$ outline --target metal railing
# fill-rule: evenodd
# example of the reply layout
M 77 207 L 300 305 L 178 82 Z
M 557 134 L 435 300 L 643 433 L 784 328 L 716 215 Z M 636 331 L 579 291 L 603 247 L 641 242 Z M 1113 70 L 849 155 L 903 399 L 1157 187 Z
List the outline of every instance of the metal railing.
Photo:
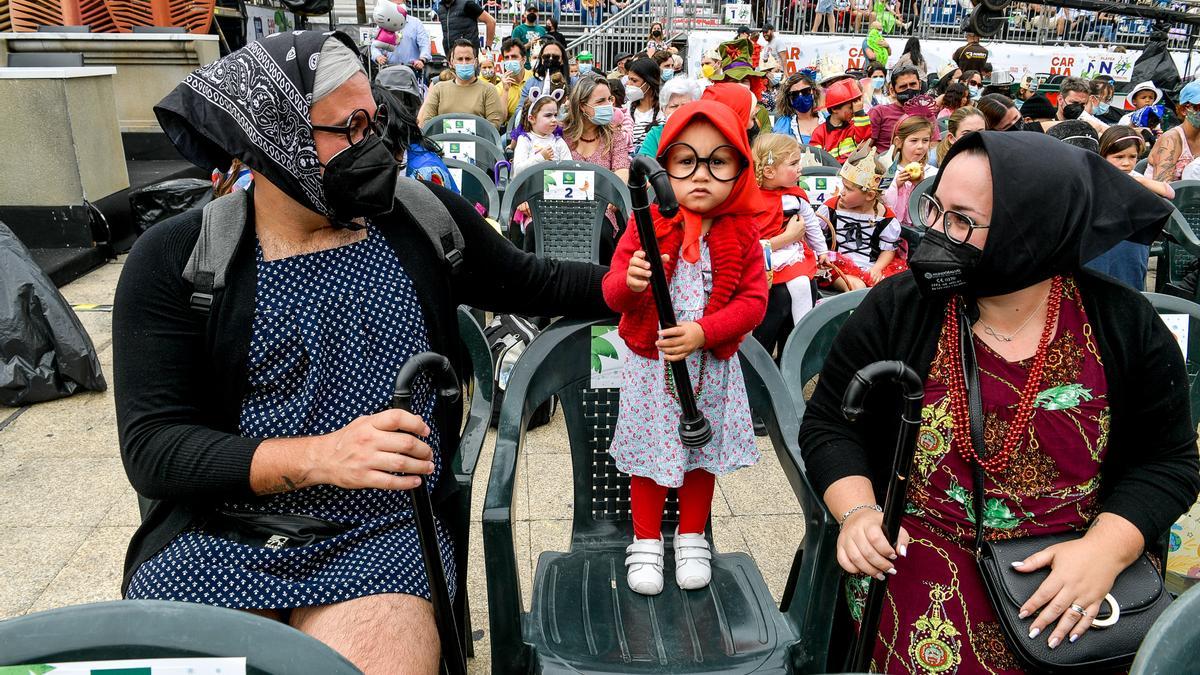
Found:
M 602 14 L 589 14 L 584 17 L 586 30 L 580 37 L 570 41 L 567 46 L 568 52 L 573 54 L 582 51 L 592 51 L 603 68 L 609 68 L 620 54 L 633 54 L 644 50 L 648 44 L 651 24 L 662 23 L 666 32 L 665 42 L 671 42 L 683 36 L 675 26 L 675 0 L 633 0 L 616 12 L 606 17 Z

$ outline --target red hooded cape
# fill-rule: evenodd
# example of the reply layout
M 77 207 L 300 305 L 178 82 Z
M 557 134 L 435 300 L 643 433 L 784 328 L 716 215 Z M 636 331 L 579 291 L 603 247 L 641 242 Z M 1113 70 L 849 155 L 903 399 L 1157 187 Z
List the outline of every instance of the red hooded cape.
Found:
M 766 308 L 767 289 L 764 258 L 760 245 L 756 214 L 763 210 L 765 201 L 755 181 L 752 167 L 748 166 L 735 182 L 729 198 L 711 211 L 699 215 L 681 207 L 679 215 L 669 219 L 663 217 L 653 205 L 651 209 L 660 250 L 671 258 L 663 267 L 669 281 L 679 256 L 692 263 L 700 259 L 701 218 L 715 218 L 707 239 L 713 271 L 713 285 L 703 317 L 698 321 L 705 335 L 705 346 L 717 359 L 727 359 L 734 355 L 741 340 L 761 322 Z M 603 280 L 604 295 L 610 307 L 622 315 L 618 332 L 633 352 L 647 358 L 658 358 L 658 351 L 654 344 L 657 338 L 658 321 L 652 294 L 648 290 L 636 294 L 627 287 L 626 276 L 630 257 L 641 248 L 636 227 L 632 218 L 613 256 L 610 270 Z M 747 162 L 752 162 L 747 136 L 730 108 L 712 101 L 697 101 L 685 105 L 674 112 L 664 128 L 659 149 L 668 148 L 690 124 L 701 119 L 712 123 Z

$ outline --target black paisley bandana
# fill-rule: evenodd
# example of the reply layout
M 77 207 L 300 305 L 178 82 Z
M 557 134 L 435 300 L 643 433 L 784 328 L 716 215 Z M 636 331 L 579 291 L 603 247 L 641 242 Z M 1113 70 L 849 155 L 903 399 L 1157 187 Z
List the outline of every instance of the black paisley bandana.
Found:
M 331 214 L 322 189 L 321 169 L 314 144 L 310 116 L 315 75 L 322 47 L 327 39 L 338 39 L 357 52 L 348 36 L 335 32 L 297 31 L 272 34 L 192 73 L 153 109 L 162 128 L 183 156 L 205 170 L 226 169 L 235 157 L 307 208 L 327 216 Z

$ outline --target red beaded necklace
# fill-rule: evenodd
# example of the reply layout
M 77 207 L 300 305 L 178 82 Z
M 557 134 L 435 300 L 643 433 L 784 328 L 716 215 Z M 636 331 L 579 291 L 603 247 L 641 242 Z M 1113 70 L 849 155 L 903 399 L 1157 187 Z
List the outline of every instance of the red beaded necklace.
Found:
M 1051 284 L 1046 320 L 1026 383 L 1020 394 L 1015 415 L 1008 427 L 1000 452 L 988 457 L 981 457 L 970 440 L 970 427 L 965 378 L 960 362 L 953 364 L 948 370 L 948 394 L 955 432 L 952 437 L 952 443 L 966 461 L 977 461 L 988 472 L 1002 471 L 1026 434 L 1031 420 L 1053 331 L 1059 317 L 1062 294 L 1062 277 L 1055 277 Z M 947 348 L 945 353 L 958 354 L 960 334 L 958 311 L 959 302 L 956 296 L 947 305 L 943 329 Z

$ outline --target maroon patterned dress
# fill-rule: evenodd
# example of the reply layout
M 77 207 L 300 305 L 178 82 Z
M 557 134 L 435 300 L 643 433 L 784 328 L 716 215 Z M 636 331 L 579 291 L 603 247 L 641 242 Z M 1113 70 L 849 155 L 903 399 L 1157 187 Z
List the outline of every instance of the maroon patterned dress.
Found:
M 1022 670 L 1007 646 L 971 554 L 974 537 L 970 465 L 950 443 L 954 428 L 947 393 L 947 369 L 957 363 L 957 345 L 948 345 L 943 333 L 927 380 L 922 419 L 903 524 L 911 538 L 906 557 L 896 560 L 897 575 L 890 577 L 872 665 L 875 672 L 937 674 L 1018 673 Z M 1098 511 L 1099 470 L 1105 454 L 1110 417 L 1106 383 L 1099 351 L 1073 280 L 1064 280 L 1059 324 L 1049 347 L 1029 433 L 1025 436 L 1003 471 L 987 475 L 984 520 L 986 538 L 993 540 L 1084 530 Z M 985 444 L 989 456 L 1001 447 L 1033 359 L 1010 363 L 975 338 L 985 416 Z M 852 616 L 859 618 L 869 579 L 853 576 L 845 586 Z M 1087 633 L 1081 639 L 1103 639 Z

